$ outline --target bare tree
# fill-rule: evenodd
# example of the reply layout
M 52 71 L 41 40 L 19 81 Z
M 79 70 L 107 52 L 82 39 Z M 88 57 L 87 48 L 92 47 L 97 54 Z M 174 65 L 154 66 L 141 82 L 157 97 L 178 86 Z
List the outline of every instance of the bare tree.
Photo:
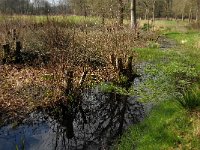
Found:
M 137 20 L 136 7 L 136 0 L 131 0 L 131 28 L 136 28 L 137 26 Z
M 196 16 L 196 21 L 200 20 L 199 19 L 200 11 L 200 0 L 196 0 L 197 5 Z
M 123 25 L 124 15 L 124 7 L 123 0 L 118 0 L 119 4 L 119 25 Z
M 152 0 L 152 8 L 153 6 L 152 15 L 152 21 L 155 21 L 155 6 L 156 0 Z

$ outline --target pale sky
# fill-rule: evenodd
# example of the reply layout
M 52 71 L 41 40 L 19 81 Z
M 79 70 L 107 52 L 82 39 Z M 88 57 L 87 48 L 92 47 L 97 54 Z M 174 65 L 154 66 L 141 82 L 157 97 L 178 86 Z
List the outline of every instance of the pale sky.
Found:
M 60 2 L 58 1 L 60 0 L 46 0 L 49 1 L 51 3 L 55 2 L 56 3 Z M 34 0 L 30 0 L 32 1 Z
M 49 1 L 51 3 L 55 2 L 56 3 L 59 1 L 57 0 L 46 0 Z

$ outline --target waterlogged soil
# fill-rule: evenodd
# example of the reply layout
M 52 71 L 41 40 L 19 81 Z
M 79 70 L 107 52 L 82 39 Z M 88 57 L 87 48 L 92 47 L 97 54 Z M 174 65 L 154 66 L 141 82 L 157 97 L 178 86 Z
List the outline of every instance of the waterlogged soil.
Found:
M 157 41 L 160 46 L 160 49 L 169 49 L 173 48 L 177 46 L 177 42 L 164 36 L 160 36 Z
M 82 95 L 82 99 L 81 103 L 74 105 L 72 104 L 68 106 L 62 103 L 57 104 L 55 107 L 47 110 L 39 110 L 32 113 L 19 125 L 13 123 L 3 127 L 0 130 L 0 150 L 10 150 L 18 148 L 18 149 L 35 150 L 35 149 L 40 150 L 68 150 L 83 149 L 87 150 L 104 149 L 110 149 L 117 138 L 120 135 L 131 125 L 139 122 L 143 120 L 143 119 L 150 110 L 152 106 L 150 103 L 145 105 L 137 101 L 137 97 L 132 97 L 124 95 L 113 93 L 105 93 L 100 91 L 98 87 L 94 89 L 85 91 Z

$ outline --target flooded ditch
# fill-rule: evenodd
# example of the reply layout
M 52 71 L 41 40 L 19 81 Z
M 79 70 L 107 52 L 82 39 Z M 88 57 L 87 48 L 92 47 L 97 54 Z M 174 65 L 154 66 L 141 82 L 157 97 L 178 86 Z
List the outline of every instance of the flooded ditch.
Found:
M 82 101 L 78 103 L 72 102 L 69 106 L 62 102 L 58 103 L 55 107 L 43 110 L 39 110 L 32 113 L 21 124 L 16 126 L 12 124 L 5 126 L 0 129 L 0 149 L 3 150 L 21 149 L 36 150 L 63 150 L 84 149 L 88 150 L 103 149 L 110 149 L 117 138 L 125 130 L 131 125 L 142 121 L 145 116 L 151 108 L 153 106 L 150 104 L 143 104 L 137 101 L 137 97 L 133 97 L 125 95 L 121 95 L 113 92 L 107 93 L 103 92 L 97 87 L 91 90 L 87 90 L 81 95 Z
M 130 96 L 116 93 L 115 90 L 108 92 L 103 92 L 99 86 L 92 89 L 86 89 L 82 87 L 87 75 L 88 71 L 84 71 L 79 84 L 79 88 L 75 88 L 73 84 L 75 71 L 69 69 L 65 74 L 65 78 L 67 85 L 63 91 L 63 97 L 56 102 L 51 106 L 42 106 L 27 116 L 20 124 L 13 120 L 13 122 L 0 128 L 0 150 L 14 150 L 12 149 L 21 150 L 64 150 L 86 150 L 111 149 L 116 141 L 123 132 L 131 125 L 138 123 L 142 121 L 151 108 L 152 104 L 143 104 L 137 101 L 137 96 Z M 127 64 L 123 64 L 123 58 L 117 58 L 113 53 L 111 61 L 113 68 L 117 68 L 117 75 L 121 81 L 119 83 L 115 82 L 116 86 L 121 87 L 127 91 L 132 85 L 137 86 L 140 75 L 133 71 L 133 56 L 127 57 Z M 42 85 L 35 88 L 31 86 L 32 87 L 23 87 L 21 90 L 21 94 L 28 98 L 31 96 L 35 99 L 43 99 L 42 94 L 43 96 L 45 89 Z

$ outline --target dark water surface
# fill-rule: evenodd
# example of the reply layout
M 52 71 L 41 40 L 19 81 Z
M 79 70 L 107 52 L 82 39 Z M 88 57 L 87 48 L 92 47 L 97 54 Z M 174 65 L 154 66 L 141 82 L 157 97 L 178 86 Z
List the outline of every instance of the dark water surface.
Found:
M 31 113 L 29 117 L 24 120 L 22 124 L 16 127 L 9 125 L 5 126 L 0 129 L 0 150 L 15 150 L 17 145 L 18 149 L 34 150 L 72 150 L 81 149 L 87 150 L 110 149 L 112 145 L 116 139 L 126 129 L 131 125 L 140 122 L 145 116 L 147 111 L 149 111 L 152 105 L 145 105 L 135 100 L 138 98 L 124 95 L 120 95 L 115 93 L 103 93 L 96 88 L 83 93 L 81 103 L 75 106 L 66 106 L 61 104 L 59 105 L 49 112 L 44 111 L 36 112 Z

